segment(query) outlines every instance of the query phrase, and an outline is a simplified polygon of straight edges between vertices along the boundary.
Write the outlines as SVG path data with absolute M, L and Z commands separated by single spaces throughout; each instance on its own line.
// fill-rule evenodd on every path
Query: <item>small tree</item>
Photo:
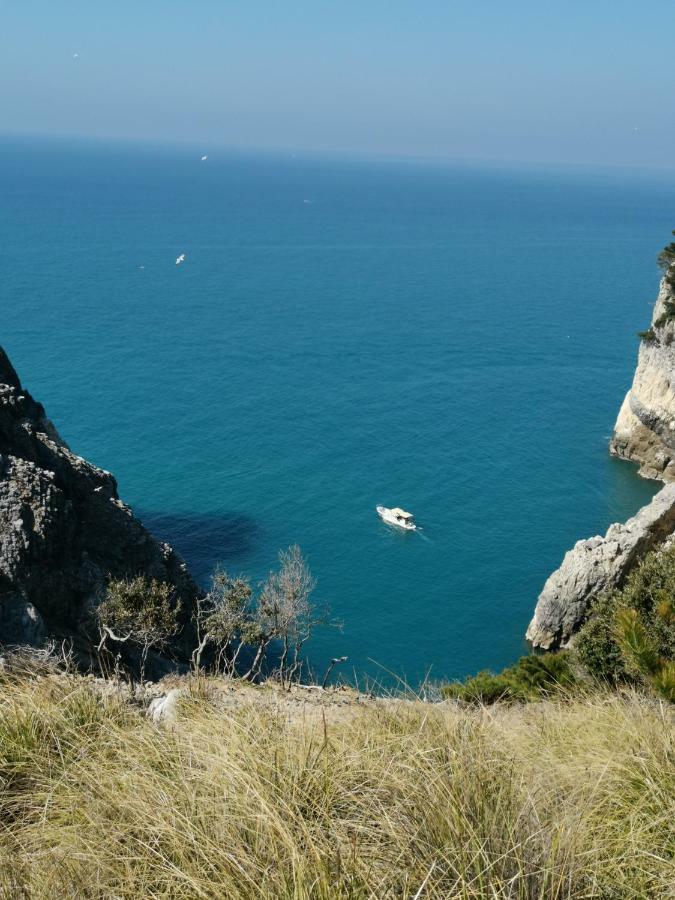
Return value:
M 144 680 L 148 655 L 151 649 L 161 650 L 179 630 L 178 620 L 181 604 L 175 597 L 171 585 L 153 579 L 149 581 L 141 575 L 131 580 L 109 580 L 106 597 L 95 612 L 101 638 L 99 645 L 99 652 L 109 639 L 119 643 L 130 641 L 140 646 L 140 680 Z
M 280 569 L 270 574 L 263 587 L 259 603 L 262 616 L 267 625 L 263 630 L 281 641 L 282 646 L 279 664 L 279 675 L 283 684 L 290 684 L 301 668 L 300 654 L 303 646 L 311 636 L 316 625 L 325 623 L 327 617 L 325 611 L 318 614 L 310 598 L 316 584 L 298 546 L 294 545 L 279 554 Z
M 211 589 L 207 594 L 197 599 L 194 616 L 197 638 L 197 645 L 192 655 L 192 663 L 195 671 L 199 670 L 203 653 L 207 646 L 212 645 L 216 654 L 214 666 L 217 673 L 226 664 L 231 675 L 235 671 L 238 656 L 243 645 L 242 634 L 250 617 L 250 604 L 252 591 L 248 580 L 241 578 L 231 578 L 225 571 L 219 571 L 213 576 Z

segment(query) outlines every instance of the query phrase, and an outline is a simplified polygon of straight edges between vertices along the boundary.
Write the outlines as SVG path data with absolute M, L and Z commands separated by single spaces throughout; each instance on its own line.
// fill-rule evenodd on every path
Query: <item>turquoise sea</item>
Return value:
M 606 443 L 636 361 L 637 330 L 647 326 L 657 286 L 656 254 L 675 226 L 675 174 L 459 167 L 414 163 L 335 161 L 264 155 L 238 155 L 206 147 L 126 146 L 4 138 L 0 143 L 1 341 L 30 391 L 41 400 L 72 449 L 117 474 L 120 492 L 158 536 L 172 541 L 204 582 L 217 562 L 258 582 L 274 564 L 278 549 L 300 543 L 318 580 L 317 596 L 344 625 L 318 634 L 310 656 L 319 671 L 330 656 L 348 655 L 346 674 L 440 678 L 508 664 L 526 649 L 523 638 L 538 592 L 571 544 L 633 514 L 656 490 L 629 465 L 609 459 Z M 399 534 L 376 518 L 377 503 L 412 509 L 424 530 Z

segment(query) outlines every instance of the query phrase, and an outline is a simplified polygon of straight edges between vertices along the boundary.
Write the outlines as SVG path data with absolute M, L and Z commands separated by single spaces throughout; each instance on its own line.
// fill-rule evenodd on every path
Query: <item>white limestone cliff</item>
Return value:
M 584 621 L 591 601 L 603 591 L 618 587 L 644 555 L 670 539 L 675 531 L 675 484 L 667 484 L 652 501 L 624 524 L 612 524 L 605 535 L 579 541 L 565 556 L 561 565 L 547 580 L 538 599 L 534 615 L 525 637 L 533 646 L 543 649 L 555 649 L 567 644 Z M 610 443 L 611 455 L 638 463 L 640 476 L 675 483 L 675 262 L 662 279 L 649 330 L 643 334 L 633 383 L 621 407 Z
M 651 327 L 641 342 L 633 383 L 621 407 L 610 444 L 610 452 L 615 456 L 639 463 L 639 475 L 668 482 L 675 480 L 675 264 L 662 279 L 652 318 Z
M 675 532 L 675 484 L 668 484 L 650 502 L 625 523 L 616 523 L 610 526 L 606 535 L 578 541 L 566 554 L 560 567 L 549 576 L 539 596 L 534 615 L 525 637 L 535 647 L 547 650 L 565 646 L 585 619 L 591 599 L 604 591 L 621 586 L 624 579 L 637 562 L 648 552 L 661 546 Z

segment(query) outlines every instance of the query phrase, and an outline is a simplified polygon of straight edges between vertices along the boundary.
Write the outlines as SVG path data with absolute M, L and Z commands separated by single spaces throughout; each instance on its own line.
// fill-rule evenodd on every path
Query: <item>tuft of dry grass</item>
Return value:
M 454 705 L 401 701 L 360 702 L 336 715 L 331 703 L 289 716 L 286 705 L 264 702 L 264 690 L 249 689 L 244 703 L 222 705 L 217 686 L 201 682 L 189 688 L 172 725 L 156 726 L 128 701 L 77 676 L 43 675 L 32 678 L 3 677 L 0 687 L 0 895 L 9 898 L 400 898 L 667 898 L 675 882 L 675 775 L 672 721 L 668 707 L 632 694 L 563 699 L 527 706 L 464 710 Z

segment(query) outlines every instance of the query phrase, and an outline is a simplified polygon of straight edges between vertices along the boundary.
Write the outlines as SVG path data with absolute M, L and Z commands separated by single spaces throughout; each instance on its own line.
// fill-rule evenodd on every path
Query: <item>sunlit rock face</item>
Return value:
M 649 331 L 641 342 L 633 383 L 621 407 L 610 443 L 610 452 L 615 456 L 637 462 L 641 476 L 666 481 L 675 481 L 675 265 L 671 267 L 662 280 Z
M 533 646 L 542 649 L 554 649 L 567 645 L 586 617 L 591 600 L 602 592 L 620 586 L 628 574 L 649 551 L 662 545 L 675 531 L 675 484 L 667 484 L 651 502 L 625 523 L 611 525 L 606 535 L 579 541 L 565 556 L 560 567 L 547 580 L 540 595 L 526 636 Z M 638 463 L 640 476 L 675 483 L 675 265 L 671 265 L 661 282 L 650 327 L 642 337 L 633 383 L 621 407 L 610 443 L 610 451 L 613 455 Z
M 592 599 L 605 591 L 621 586 L 625 578 L 646 553 L 663 545 L 675 532 L 675 484 L 668 484 L 650 502 L 625 523 L 617 523 L 610 526 L 606 535 L 578 541 L 566 554 L 560 567 L 549 576 L 538 599 L 534 615 L 525 637 L 536 647 L 548 650 L 566 646 L 585 619 Z

